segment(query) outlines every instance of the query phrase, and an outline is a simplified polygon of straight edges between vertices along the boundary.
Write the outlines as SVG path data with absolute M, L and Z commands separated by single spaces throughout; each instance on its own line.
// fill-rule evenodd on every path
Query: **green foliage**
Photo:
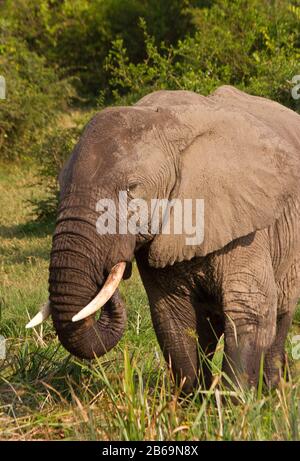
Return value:
M 185 89 L 207 94 L 221 84 L 232 84 L 251 93 L 272 98 L 292 107 L 296 104 L 290 95 L 291 79 L 299 70 L 300 45 L 298 31 L 298 11 L 285 1 L 271 2 L 267 0 L 216 0 L 210 8 L 195 8 L 189 10 L 193 14 L 196 31 L 193 36 L 188 36 L 174 45 L 157 47 L 154 39 L 147 31 L 145 22 L 141 21 L 146 47 L 146 59 L 136 64 L 131 60 L 121 39 L 114 40 L 107 62 L 107 68 L 111 75 L 110 84 L 114 90 L 114 95 L 117 101 L 124 95 L 123 101 L 130 102 L 151 91 L 159 89 Z
M 0 102 L 0 148 L 3 157 L 13 159 L 32 156 L 38 159 L 49 197 L 35 205 L 38 219 L 53 216 L 57 203 L 57 172 L 81 130 L 63 128 L 59 115 L 75 100 L 86 104 L 87 98 L 93 107 L 100 109 L 113 98 L 114 103 L 130 104 L 148 92 L 160 89 L 184 89 L 208 94 L 221 84 L 231 84 L 251 93 L 277 100 L 295 109 L 299 107 L 291 96 L 291 78 L 299 73 L 299 8 L 296 1 L 272 0 L 93 0 L 9 0 L 0 6 L 0 74 L 7 78 L 7 99 Z
M 59 173 L 65 161 L 70 154 L 79 136 L 79 131 L 77 127 L 65 129 L 57 128 L 47 134 L 42 144 L 38 146 L 38 156 L 40 156 L 39 180 L 38 184 L 42 186 L 46 192 L 44 197 L 36 200 L 31 200 L 33 207 L 33 212 L 38 221 L 46 221 L 55 217 L 58 204 L 59 194 L 58 179 Z
M 56 126 L 59 113 L 66 108 L 75 95 L 77 101 L 86 102 L 86 96 L 92 97 L 92 105 L 100 106 L 110 94 L 104 62 L 111 45 L 111 40 L 121 36 L 129 50 L 129 57 L 137 62 L 145 56 L 143 34 L 138 24 L 139 16 L 145 17 L 149 25 L 149 29 L 158 43 L 164 38 L 168 44 L 183 36 L 191 23 L 191 14 L 186 10 L 190 6 L 203 3 L 195 0 L 140 0 L 95 0 L 91 2 L 87 0 L 9 0 L 0 6 L 0 74 L 5 76 L 7 84 L 7 99 L 0 102 L 0 146 L 2 157 L 13 159 L 32 155 L 33 151 L 40 152 L 35 146 L 41 144 L 45 135 Z
M 41 141 L 48 128 L 53 129 L 60 111 L 65 109 L 74 93 L 74 85 L 77 91 L 77 100 L 86 103 L 88 99 L 93 106 L 102 106 L 113 98 L 115 102 L 130 103 L 150 91 L 163 88 L 192 90 L 206 95 L 221 84 L 233 84 L 251 93 L 269 97 L 297 109 L 297 105 L 290 94 L 292 76 L 299 74 L 299 8 L 296 1 L 276 0 L 111 0 L 29 0 L 9 0 L 1 6 L 0 73 L 6 77 L 8 99 L 0 102 L 0 147 L 4 157 L 17 158 L 21 155 L 32 155 L 33 146 Z
M 4 76 L 6 81 L 6 99 L 0 101 L 0 150 L 2 157 L 10 159 L 32 155 L 32 148 L 35 143 L 39 142 L 49 124 L 54 124 L 59 111 L 65 110 L 68 102 L 73 93 L 70 82 L 59 77 L 55 69 L 47 66 L 44 58 L 29 50 L 25 42 L 18 40 L 10 34 L 8 25 L 4 20 L 0 20 L 0 74 Z
M 58 176 L 65 162 L 71 153 L 80 136 L 83 127 L 91 117 L 93 113 L 89 112 L 80 116 L 79 120 L 73 121 L 72 126 L 55 128 L 47 133 L 43 142 L 35 146 L 35 155 L 39 160 L 38 176 L 39 178 L 38 184 L 42 187 L 45 192 L 44 196 L 35 200 L 31 200 L 33 207 L 33 212 L 38 221 L 47 221 L 55 218 L 58 204 L 59 194 Z
M 208 1 L 190 0 L 95 0 L 91 1 L 85 0 L 9 0 L 5 12 L 9 19 L 15 36 L 19 37 L 27 43 L 30 49 L 35 51 L 39 55 L 46 57 L 48 63 L 63 70 L 65 75 L 76 75 L 78 79 L 78 87 L 81 93 L 95 96 L 98 92 L 107 82 L 104 61 L 111 46 L 111 42 L 118 37 L 122 38 L 129 52 L 130 57 L 135 63 L 143 58 L 145 54 L 142 32 L 138 26 L 139 17 L 143 17 L 149 25 L 149 31 L 155 38 L 158 44 L 163 40 L 170 44 L 183 37 L 189 29 L 193 30 L 190 13 L 187 8 L 196 5 L 206 4 Z

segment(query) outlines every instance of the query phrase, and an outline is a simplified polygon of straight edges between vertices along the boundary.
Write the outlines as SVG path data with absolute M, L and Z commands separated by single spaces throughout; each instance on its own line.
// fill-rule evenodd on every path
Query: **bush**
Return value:
M 93 112 L 88 112 L 80 117 L 73 125 L 67 128 L 55 128 L 48 132 L 43 142 L 35 146 L 35 155 L 39 160 L 39 178 L 38 183 L 45 192 L 45 198 L 30 202 L 33 204 L 33 212 L 39 221 L 45 221 L 55 218 L 58 204 L 59 194 L 58 176 L 65 162 L 71 153 L 79 138 L 84 126 L 92 116 Z
M 21 156 L 32 156 L 33 146 L 41 140 L 45 131 L 49 124 L 54 125 L 59 111 L 65 110 L 68 102 L 73 93 L 71 81 L 60 79 L 55 69 L 46 66 L 45 59 L 30 51 L 25 43 L 11 36 L 6 21 L 0 20 L 0 73 L 5 77 L 7 90 L 6 99 L 0 101 L 0 150 L 3 158 L 15 159 Z
M 193 31 L 192 16 L 188 9 L 193 5 L 209 4 L 209 0 L 96 0 L 30 0 L 7 0 L 5 14 L 9 20 L 14 36 L 18 37 L 28 45 L 29 49 L 46 58 L 48 64 L 62 70 L 66 76 L 77 76 L 78 90 L 87 97 L 96 97 L 100 88 L 104 88 L 107 84 L 107 77 L 104 65 L 104 61 L 111 47 L 111 42 L 117 38 L 122 38 L 128 50 L 130 59 L 136 63 L 145 57 L 145 51 L 142 32 L 138 26 L 139 17 L 144 17 L 149 27 L 149 31 L 155 38 L 157 45 L 163 40 L 168 44 L 176 43 L 179 38 L 183 38 L 185 34 Z
M 8 0 L 0 5 L 0 74 L 5 76 L 7 81 L 7 100 L 0 102 L 0 149 L 5 158 L 18 158 L 34 155 L 40 162 L 43 181 L 47 191 L 47 199 L 35 205 L 40 219 L 53 214 L 57 201 L 57 172 L 79 135 L 83 122 L 69 129 L 61 128 L 60 112 L 68 110 L 70 101 L 88 103 L 95 107 L 107 103 L 130 104 L 149 92 L 160 89 L 187 89 L 206 95 L 222 84 L 231 84 L 251 93 L 271 98 L 295 109 L 299 108 L 291 96 L 292 77 L 299 74 L 300 43 L 297 31 L 300 18 L 300 9 L 293 0 L 95 0 Z
M 299 10 L 294 8 L 286 1 L 271 2 L 267 0 L 216 0 L 211 8 L 191 9 L 197 30 L 194 36 L 188 36 L 176 45 L 167 46 L 163 44 L 158 48 L 153 37 L 147 33 L 145 21 L 140 21 L 143 30 L 147 55 L 144 61 L 136 64 L 130 60 L 124 42 L 120 39 L 114 41 L 107 62 L 107 69 L 110 73 L 110 82 L 116 102 L 130 102 L 151 91 L 159 89 L 179 89 L 192 90 L 206 95 L 222 84 L 232 84 L 251 93 L 271 98 L 294 108 L 295 103 L 290 94 L 292 77 L 299 72 L 300 43 L 296 32 L 297 28 Z

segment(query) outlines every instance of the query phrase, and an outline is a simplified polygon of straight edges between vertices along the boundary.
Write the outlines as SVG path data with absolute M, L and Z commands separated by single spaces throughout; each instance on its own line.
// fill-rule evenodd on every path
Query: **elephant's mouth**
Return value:
M 82 309 L 75 315 L 72 318 L 72 322 L 76 322 L 84 319 L 94 314 L 99 311 L 102 307 L 106 305 L 107 303 L 112 297 L 118 288 L 119 285 L 124 276 L 127 264 L 127 263 L 123 261 L 118 263 L 112 267 L 106 280 L 101 289 L 94 299 L 86 306 Z
M 119 289 L 119 285 L 122 279 L 130 277 L 131 269 L 131 264 L 121 261 L 113 266 L 110 270 L 108 276 L 104 278 L 105 282 L 97 287 L 98 294 L 84 307 L 78 310 L 80 303 L 82 307 L 84 304 L 74 296 L 75 304 L 71 301 L 74 308 L 70 309 L 68 302 L 68 297 L 62 298 L 60 294 L 53 291 L 51 302 L 51 312 L 54 325 L 60 341 L 67 350 L 78 357 L 88 359 L 92 359 L 96 356 L 100 357 L 114 347 L 121 338 L 125 330 L 126 324 L 126 307 L 120 295 Z M 101 309 L 101 314 L 97 320 L 96 315 Z M 58 286 L 58 288 L 64 289 L 64 284 Z
M 108 307 L 110 300 L 118 289 L 121 280 L 128 280 L 132 274 L 132 262 L 120 262 L 113 266 L 108 274 L 104 284 L 97 295 L 91 302 L 72 317 L 72 321 L 75 322 L 82 320 L 94 314 L 102 308 L 104 307 Z M 42 306 L 40 311 L 26 326 L 26 328 L 32 328 L 38 325 L 48 318 L 51 313 L 49 301 Z
M 123 280 L 127 280 L 130 279 L 130 278 L 132 274 L 132 263 L 130 262 L 126 262 L 126 265 L 124 273 L 122 277 Z

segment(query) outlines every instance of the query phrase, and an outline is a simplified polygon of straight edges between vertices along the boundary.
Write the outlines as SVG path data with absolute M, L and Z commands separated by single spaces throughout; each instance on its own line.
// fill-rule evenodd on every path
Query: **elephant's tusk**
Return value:
M 46 303 L 42 305 L 39 312 L 35 316 L 28 324 L 27 322 L 26 328 L 32 328 L 40 324 L 49 317 L 51 312 L 50 309 L 50 303 L 48 300 Z
M 72 318 L 72 322 L 76 322 L 85 318 L 95 313 L 111 298 L 118 286 L 123 276 L 126 266 L 126 262 L 120 262 L 113 267 L 110 272 L 102 288 L 98 294 L 91 302 Z

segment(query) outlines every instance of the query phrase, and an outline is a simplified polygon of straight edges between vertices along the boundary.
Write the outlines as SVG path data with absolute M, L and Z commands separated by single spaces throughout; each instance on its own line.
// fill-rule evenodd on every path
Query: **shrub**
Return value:
M 64 164 L 78 140 L 84 126 L 92 116 L 93 112 L 88 112 L 83 115 L 69 127 L 65 128 L 61 127 L 57 127 L 48 132 L 45 137 L 43 142 L 35 146 L 35 155 L 39 160 L 39 169 L 38 184 L 40 184 L 45 192 L 45 198 L 30 202 L 33 204 L 33 212 L 39 221 L 51 220 L 55 218 L 58 204 L 59 193 L 58 176 Z
M 24 42 L 18 40 L 12 36 L 8 30 L 8 25 L 4 20 L 0 20 L 0 74 L 5 77 L 7 90 L 6 99 L 0 101 L 0 149 L 2 157 L 13 159 L 23 156 L 31 156 L 35 144 L 40 141 L 46 128 L 50 124 L 54 125 L 58 112 L 66 108 L 67 102 L 74 93 L 70 81 L 59 78 L 57 71 L 53 68 L 46 66 L 45 59 L 30 51 Z
M 197 30 L 194 36 L 188 36 L 177 44 L 168 46 L 163 43 L 159 49 L 153 37 L 147 32 L 145 22 L 141 20 L 141 26 L 143 30 L 147 55 L 144 61 L 136 64 L 129 58 L 124 42 L 120 39 L 114 41 L 107 62 L 107 69 L 110 74 L 110 84 L 116 101 L 130 102 L 151 91 L 159 89 L 179 89 L 192 90 L 206 95 L 221 84 L 231 84 L 249 92 L 276 100 L 295 108 L 295 103 L 291 97 L 291 78 L 299 72 L 300 43 L 297 33 L 298 11 L 285 1 L 271 2 L 267 0 L 216 0 L 211 8 L 193 8 L 192 12 Z
M 104 65 L 104 61 L 111 46 L 112 39 L 122 38 L 128 50 L 130 59 L 137 62 L 145 57 L 145 51 L 142 32 L 138 26 L 139 17 L 144 17 L 149 27 L 149 31 L 155 38 L 157 45 L 163 40 L 170 44 L 175 42 L 193 30 L 192 16 L 187 7 L 194 5 L 209 4 L 208 0 L 92 0 L 30 0 L 7 0 L 5 14 L 10 21 L 10 26 L 15 36 L 26 42 L 29 49 L 46 58 L 48 64 L 62 69 L 65 75 L 77 76 L 78 89 L 80 93 L 93 98 L 98 94 L 99 89 L 107 85 L 107 77 Z

